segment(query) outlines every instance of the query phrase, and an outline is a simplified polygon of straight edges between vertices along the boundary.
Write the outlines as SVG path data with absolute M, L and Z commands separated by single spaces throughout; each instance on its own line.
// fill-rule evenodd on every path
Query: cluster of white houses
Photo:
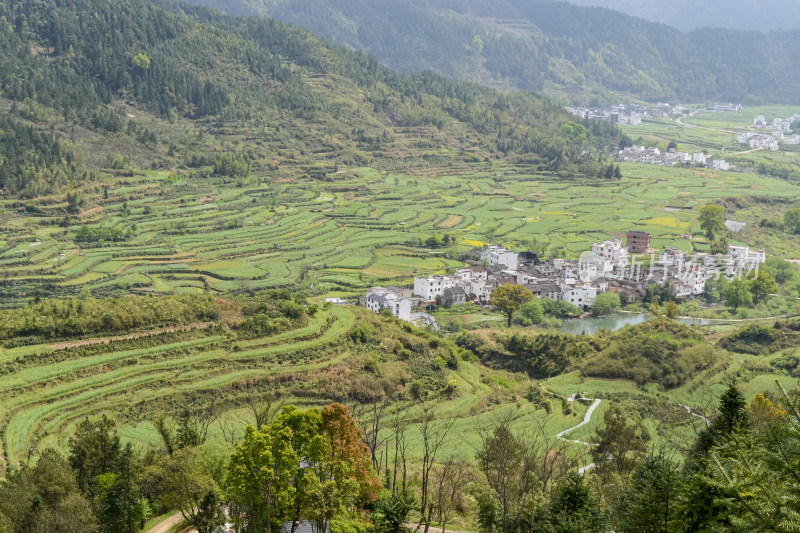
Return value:
M 480 264 L 457 270 L 453 274 L 415 277 L 413 290 L 392 286 L 371 288 L 361 300 L 363 305 L 375 312 L 387 309 L 400 319 L 410 321 L 415 310 L 471 302 L 486 305 L 497 287 L 508 284 L 522 285 L 539 297 L 568 302 L 584 309 L 591 308 L 598 294 L 608 291 L 627 294 L 631 300 L 643 297 L 649 284 L 662 284 L 668 281 L 675 286 L 677 298 L 685 299 L 704 294 L 706 279 L 715 276 L 731 277 L 765 261 L 764 250 L 753 251 L 746 247 L 729 246 L 727 255 L 696 254 L 690 258 L 683 251 L 672 248 L 664 250 L 659 254 L 649 247 L 650 237 L 646 232 L 632 231 L 627 234 L 626 246 L 618 238 L 595 243 L 590 253 L 584 253 L 579 261 L 555 259 L 540 263 L 535 254 L 513 252 L 500 246 L 486 245 L 480 252 Z M 646 254 L 648 266 L 642 266 L 642 256 L 637 254 Z
M 767 121 L 764 116 L 755 117 L 753 127 L 758 131 L 746 130 L 737 131 L 736 138 L 738 144 L 745 144 L 754 149 L 762 148 L 766 150 L 778 151 L 781 143 L 789 145 L 796 145 L 800 144 L 800 134 L 792 134 L 792 124 L 800 120 L 800 114 L 796 114 L 786 118 L 774 118 L 771 125 Z
M 585 119 L 596 119 L 619 125 L 628 125 L 641 126 L 643 119 L 652 118 L 661 118 L 680 117 L 688 114 L 689 109 L 681 106 L 673 106 L 667 103 L 659 103 L 655 105 L 648 106 L 633 104 L 622 104 L 614 106 L 595 108 L 571 107 L 565 108 L 571 113 Z
M 754 119 L 753 126 L 755 129 L 759 129 L 771 130 L 787 134 L 792 132 L 792 124 L 795 122 L 800 120 L 800 114 L 796 114 L 785 118 L 778 117 L 774 118 L 771 125 L 767 121 L 763 115 L 759 115 Z
M 730 170 L 730 166 L 724 159 L 708 157 L 704 152 L 697 152 L 691 153 L 678 151 L 673 148 L 665 152 L 656 147 L 649 147 L 638 145 L 634 145 L 619 150 L 611 155 L 618 162 L 629 162 L 650 164 L 664 166 L 674 166 L 678 165 L 707 167 L 716 170 Z
M 706 111 L 717 112 L 724 112 L 733 113 L 742 110 L 742 104 L 725 103 L 717 102 L 707 107 Z

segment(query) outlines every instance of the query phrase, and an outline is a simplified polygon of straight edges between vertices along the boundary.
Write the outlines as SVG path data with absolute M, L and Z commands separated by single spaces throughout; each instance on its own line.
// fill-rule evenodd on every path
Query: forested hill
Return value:
M 530 93 L 501 93 L 473 84 L 451 81 L 431 73 L 401 75 L 381 65 L 374 57 L 326 42 L 302 29 L 264 18 L 232 19 L 213 10 L 166 1 L 44 0 L 25 2 L 1 0 L 0 7 L 0 112 L 17 140 L 24 138 L 27 126 L 47 131 L 48 139 L 31 138 L 1 158 L 0 189 L 35 194 L 49 191 L 60 182 L 85 175 L 85 168 L 122 163 L 105 161 L 112 148 L 150 168 L 214 168 L 215 173 L 238 174 L 319 163 L 357 165 L 377 157 L 381 165 L 426 163 L 432 150 L 446 149 L 466 161 L 512 156 L 546 171 L 570 170 L 593 175 L 602 171 L 595 162 L 583 160 L 581 153 L 585 147 L 618 144 L 620 132 L 602 123 L 574 127 L 573 118 L 554 103 Z M 73 161 L 73 146 L 61 145 L 67 135 L 79 153 L 83 144 L 91 147 L 85 158 Z M 41 165 L 24 164 L 26 150 L 41 161 Z M 214 160 L 224 147 L 226 163 Z
M 430 69 L 450 77 L 532 90 L 578 102 L 613 102 L 625 95 L 652 101 L 679 99 L 683 101 L 727 100 L 740 102 L 750 94 L 765 101 L 798 103 L 800 94 L 800 31 L 765 33 L 722 30 L 699 30 L 686 34 L 665 25 L 649 22 L 607 9 L 586 7 L 550 0 L 372 0 L 193 0 L 237 15 L 263 14 L 302 26 L 337 43 L 370 52 L 391 67 L 404 71 Z
M 787 30 L 800 28 L 800 0 L 768 0 L 764 2 L 753 2 L 749 0 L 706 0 L 699 2 L 692 0 L 570 0 L 574 4 L 607 7 L 649 20 L 661 22 L 683 30 L 689 30 L 706 27 L 722 28 L 754 31 L 767 31 L 779 29 Z

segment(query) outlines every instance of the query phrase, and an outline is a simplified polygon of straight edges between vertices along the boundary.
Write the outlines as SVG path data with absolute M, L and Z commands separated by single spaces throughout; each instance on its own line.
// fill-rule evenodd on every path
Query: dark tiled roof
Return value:
M 377 294 L 372 294 L 368 295 L 368 300 L 376 301 L 377 302 L 382 304 L 387 302 L 388 300 L 384 296 Z

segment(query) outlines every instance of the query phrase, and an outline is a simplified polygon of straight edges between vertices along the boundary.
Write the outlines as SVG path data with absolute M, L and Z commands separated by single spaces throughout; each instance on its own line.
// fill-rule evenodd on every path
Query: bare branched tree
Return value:
M 243 429 L 240 419 L 230 413 L 227 413 L 219 417 L 218 425 L 225 441 L 234 446 L 238 444 L 243 437 Z
M 430 491 L 431 472 L 438 460 L 446 441 L 451 434 L 455 419 L 451 417 L 438 419 L 434 409 L 424 403 L 420 405 L 422 412 L 420 420 L 415 425 L 420 435 L 422 448 L 421 469 L 420 525 L 424 525 L 424 532 L 428 533 L 432 515 L 433 507 L 429 501 Z
M 569 442 L 546 431 L 547 417 L 535 417 L 529 424 L 529 430 L 522 433 L 522 437 L 527 443 L 528 450 L 527 455 L 531 462 L 528 466 L 535 475 L 539 489 L 543 495 L 548 496 L 559 483 L 568 473 L 576 468 L 576 460 L 568 455 Z
M 507 411 L 494 417 L 490 424 L 480 430 L 481 445 L 477 452 L 479 466 L 492 493 L 500 506 L 502 533 L 510 533 L 524 516 L 532 518 L 538 515 L 540 502 L 546 501 L 561 479 L 574 469 L 577 463 L 566 454 L 569 443 L 548 432 L 546 426 L 546 417 L 525 418 L 523 423 L 517 413 Z
M 252 414 L 256 429 L 260 429 L 262 426 L 270 424 L 274 418 L 283 406 L 283 402 L 277 398 L 275 394 L 266 394 L 259 398 L 248 398 L 248 405 Z
M 175 433 L 176 425 L 175 420 L 170 417 L 163 411 L 158 411 L 152 419 L 152 423 L 162 439 L 165 448 L 169 455 L 173 454 L 175 450 Z
M 467 507 L 464 495 L 465 488 L 472 478 L 469 466 L 466 462 L 457 459 L 452 456 L 433 471 L 432 482 L 433 490 L 431 500 L 436 513 L 437 521 L 441 524 L 442 533 L 446 532 L 446 526 L 454 511 L 461 511 Z
M 384 432 L 385 416 L 390 403 L 389 399 L 384 393 L 379 394 L 375 394 L 369 402 L 360 404 L 353 410 L 355 417 L 359 423 L 362 433 L 362 441 L 366 445 L 370 452 L 373 465 L 380 474 L 381 468 L 381 464 L 378 458 L 378 450 L 386 443 L 390 436 Z
M 402 489 L 400 492 L 405 493 L 407 489 L 407 443 L 405 434 L 408 423 L 408 412 L 406 408 L 395 412 L 392 418 L 391 423 L 392 435 L 394 443 L 394 448 L 393 467 L 391 487 L 392 493 L 396 495 L 398 492 L 398 472 L 402 472 L 402 476 L 400 485 Z M 387 469 L 388 467 L 388 456 L 387 458 Z

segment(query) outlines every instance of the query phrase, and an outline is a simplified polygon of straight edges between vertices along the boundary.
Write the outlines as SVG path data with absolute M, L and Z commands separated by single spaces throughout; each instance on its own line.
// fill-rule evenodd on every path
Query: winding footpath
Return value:
M 602 401 L 597 397 L 590 406 L 585 415 L 583 421 L 578 424 L 577 425 L 562 431 L 555 436 L 558 438 L 582 445 L 591 446 L 592 444 L 584 441 L 567 439 L 563 436 L 587 424 L 591 419 L 593 413 Z M 578 474 L 582 475 L 587 471 L 595 466 L 594 462 L 578 469 Z M 575 402 L 575 396 L 573 395 L 567 400 Z
M 166 518 L 157 524 L 146 532 L 144 533 L 168 533 L 170 530 L 184 521 L 183 515 L 179 512 Z
M 690 406 L 682 404 L 677 404 L 681 407 L 684 408 L 689 415 L 692 416 L 696 417 L 700 419 L 704 422 L 706 426 L 710 426 L 710 420 L 706 417 L 693 411 L 693 410 Z
M 687 123 L 683 122 L 683 118 L 690 118 L 695 115 L 702 110 L 697 109 L 689 113 L 688 117 L 680 117 L 675 119 L 675 122 L 681 125 L 681 126 L 700 129 L 722 133 L 726 133 L 735 134 L 735 131 L 727 130 L 695 125 L 696 124 Z

